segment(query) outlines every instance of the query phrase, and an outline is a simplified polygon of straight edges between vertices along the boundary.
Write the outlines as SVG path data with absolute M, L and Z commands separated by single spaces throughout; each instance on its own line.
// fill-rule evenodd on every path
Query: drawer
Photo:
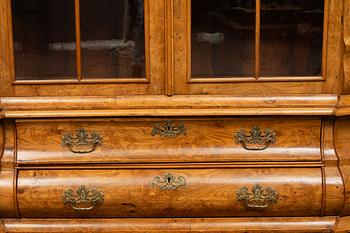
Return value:
M 19 212 L 22 217 L 165 217 L 218 217 L 249 216 L 319 216 L 322 211 L 322 202 L 336 213 L 342 208 L 344 200 L 340 173 L 328 179 L 333 180 L 326 188 L 332 192 L 332 200 L 326 200 L 323 191 L 322 173 L 320 168 L 231 168 L 229 169 L 164 169 L 102 170 L 23 170 L 19 171 L 17 192 Z
M 321 118 L 276 117 L 250 118 L 232 118 L 175 118 L 167 119 L 153 118 L 93 119 L 51 120 L 20 120 L 16 121 L 17 135 L 17 156 L 18 164 L 38 164 L 125 163 L 176 162 L 233 162 L 238 161 L 242 162 L 259 161 L 321 161 L 320 146 Z

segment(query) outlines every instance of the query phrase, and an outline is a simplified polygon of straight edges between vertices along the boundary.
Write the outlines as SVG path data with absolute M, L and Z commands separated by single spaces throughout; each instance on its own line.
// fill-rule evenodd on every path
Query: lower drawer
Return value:
M 322 173 L 320 168 L 231 168 L 227 169 L 185 169 L 153 170 L 149 169 L 119 170 L 25 170 L 19 171 L 17 192 L 19 210 L 22 217 L 181 217 L 223 217 L 246 216 L 319 216 L 322 212 L 322 203 L 328 201 L 324 198 Z M 324 204 L 335 211 L 341 208 L 343 204 L 344 198 L 335 199 L 343 196 L 343 191 L 340 177 L 335 176 L 331 178 L 334 182 L 327 187 L 332 193 L 333 200 Z
M 265 233 L 347 233 L 346 229 L 350 230 L 350 227 L 343 230 L 336 231 L 336 225 L 346 225 L 342 222 L 349 221 L 345 219 L 338 221 L 336 217 L 319 217 L 317 218 L 225 218 L 203 219 L 193 219 L 189 218 L 183 219 L 168 219 L 164 218 L 158 219 L 79 219 L 75 220 L 65 219 L 26 219 L 20 220 L 12 219 L 4 220 L 3 225 L 4 232 L 9 233 L 79 233 L 85 232 L 94 233 L 166 233 L 164 232 L 178 233 Z

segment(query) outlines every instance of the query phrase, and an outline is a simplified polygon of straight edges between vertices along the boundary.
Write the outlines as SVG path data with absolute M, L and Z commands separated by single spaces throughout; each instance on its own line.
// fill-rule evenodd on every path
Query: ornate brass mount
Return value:
M 182 176 L 175 177 L 173 174 L 169 173 L 165 175 L 162 178 L 158 176 L 153 179 L 152 184 L 154 186 L 155 186 L 159 187 L 162 191 L 167 190 L 173 190 L 173 191 L 177 190 L 180 186 L 184 186 L 186 185 L 186 181 L 184 177 Z
M 158 134 L 162 137 L 169 138 L 174 138 L 182 134 L 182 135 L 186 135 L 186 129 L 184 125 L 182 124 L 181 123 L 176 125 L 174 121 L 169 120 L 165 120 L 162 125 L 158 124 L 153 127 L 152 132 L 152 136 L 154 136 Z
M 98 132 L 94 131 L 87 131 L 87 130 L 83 128 L 79 128 L 75 133 L 64 133 L 61 139 L 63 145 L 68 146 L 70 150 L 74 153 L 89 153 L 95 150 L 96 146 L 102 144 L 103 137 Z
M 236 192 L 237 196 L 237 200 L 243 203 L 245 207 L 249 209 L 262 210 L 267 208 L 271 205 L 277 203 L 279 198 L 279 195 L 277 191 L 269 187 L 270 188 L 263 189 L 261 185 L 259 184 L 255 184 L 251 190 L 253 192 L 249 192 L 248 188 L 247 187 L 243 187 L 241 188 Z
M 66 190 L 63 194 L 62 197 L 63 203 L 66 205 L 70 204 L 69 205 L 75 210 L 80 211 L 84 211 L 93 210 L 98 204 L 102 204 L 104 201 L 104 194 L 100 191 L 93 189 L 88 189 L 86 186 L 82 185 L 84 186 L 79 186 L 77 190 L 75 192 L 71 189 Z
M 236 142 L 236 144 L 240 144 L 247 150 L 264 150 L 269 147 L 270 144 L 274 144 L 276 141 L 277 137 L 275 131 L 268 128 L 266 128 L 263 132 L 259 127 L 253 126 L 250 130 L 249 134 L 243 129 L 235 133 L 234 137 Z

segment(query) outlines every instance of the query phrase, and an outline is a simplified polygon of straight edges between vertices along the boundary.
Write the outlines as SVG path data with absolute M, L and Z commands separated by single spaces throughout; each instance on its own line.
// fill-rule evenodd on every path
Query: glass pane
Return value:
M 72 78 L 76 75 L 75 54 L 74 2 L 71 0 L 12 0 L 13 30 L 14 49 L 15 61 L 15 71 L 17 80 L 61 79 L 68 78 Z
M 191 52 L 192 60 L 191 64 L 192 68 L 192 77 L 248 76 L 254 76 L 254 62 L 255 26 L 255 0 L 192 0 L 192 22 L 191 26 L 192 30 L 192 39 Z
M 317 76 L 321 75 L 322 65 L 322 49 L 324 0 L 261 0 L 261 76 Z
M 145 77 L 145 47 L 144 24 L 144 0 L 83 0 L 81 3 L 81 27 L 82 67 L 83 77 L 90 78 Z

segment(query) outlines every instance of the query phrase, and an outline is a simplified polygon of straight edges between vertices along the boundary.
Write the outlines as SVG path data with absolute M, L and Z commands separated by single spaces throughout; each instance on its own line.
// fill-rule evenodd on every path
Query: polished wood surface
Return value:
M 149 0 L 145 2 L 146 78 L 84 79 L 81 68 L 84 62 L 80 54 L 76 57 L 78 72 L 75 80 L 15 80 L 14 47 L 11 8 L 11 0 L 0 0 L 0 233 L 117 232 L 145 232 L 161 233 L 165 232 L 266 233 L 350 233 L 350 225 L 350 77 L 350 0 L 325 0 L 323 45 L 323 51 L 321 75 L 286 77 L 258 77 L 262 72 L 262 64 L 276 70 L 293 69 L 288 62 L 278 58 L 287 54 L 283 49 L 269 59 L 264 59 L 260 50 L 265 45 L 260 40 L 264 32 L 255 26 L 252 31 L 256 46 L 252 63 L 256 76 L 241 78 L 211 77 L 205 79 L 191 76 L 191 0 Z M 248 131 L 254 126 L 275 130 L 277 141 L 260 150 L 247 150 L 234 140 L 234 134 L 241 129 Z M 103 141 L 90 152 L 74 153 L 61 139 L 65 132 L 73 133 L 79 128 L 94 130 L 103 135 Z M 165 120 L 173 120 L 175 125 L 184 124 L 187 131 L 173 138 L 162 137 L 158 134 L 152 136 L 152 129 Z M 237 199 L 238 189 L 247 187 L 245 199 L 250 198 L 250 204 L 262 204 L 261 198 L 276 198 L 276 192 L 263 190 L 269 188 L 278 191 L 278 200 L 259 210 L 245 207 L 247 203 Z M 309 49 L 299 49 L 297 67 L 306 67 L 312 57 L 320 57 Z M 88 189 L 95 189 L 103 193 L 103 199 L 93 207 L 84 192 L 83 184 Z M 64 203 L 64 196 L 75 195 L 79 187 L 83 190 L 80 197 L 83 201 Z M 260 26 L 265 13 L 256 11 L 253 21 Z M 282 38 L 268 46 L 275 49 L 283 43 Z M 78 30 L 81 10 L 77 6 L 76 14 Z M 97 55 L 91 63 L 104 62 Z M 305 38 L 300 38 L 292 43 L 303 44 Z M 262 191 L 257 185 L 254 194 L 252 190 L 254 184 L 261 184 Z M 76 39 L 81 48 L 79 32 Z M 306 28 L 300 22 L 296 28 Z M 256 0 L 258 10 L 262 2 Z M 169 179 L 168 173 L 176 177 Z
M 107 98 L 91 97 L 46 97 L 44 98 L 36 97 L 10 98 L 12 97 L 0 98 L 0 105 L 2 109 L 2 115 L 7 118 L 60 117 L 89 117 L 93 116 L 97 117 L 120 116 L 210 116 L 259 115 L 335 115 L 339 107 L 346 108 L 347 104 L 350 106 L 350 101 L 346 102 L 344 100 L 349 98 L 341 98 L 339 104 L 337 95 L 319 95 L 315 96 L 307 95 L 285 96 L 229 96 L 179 95 L 170 97 L 162 96 L 146 95 L 144 96 L 120 96 Z
M 213 78 L 197 80 L 190 76 L 191 66 L 190 62 L 191 58 L 190 50 L 191 46 L 191 17 L 190 0 L 176 0 L 174 3 L 174 32 L 176 36 L 174 38 L 174 69 L 176 78 L 175 87 L 175 94 L 214 94 L 218 95 L 223 94 L 232 95 L 263 95 L 276 93 L 293 94 L 310 93 L 310 94 L 339 92 L 342 87 L 341 80 L 337 80 L 342 74 L 342 57 L 342 45 L 338 42 L 342 40 L 342 25 L 341 18 L 343 7 L 343 0 L 329 1 L 327 18 L 330 26 L 327 31 L 327 35 L 325 39 L 327 42 L 327 48 L 324 53 L 326 57 L 325 80 L 319 79 L 310 80 L 306 77 L 293 78 L 283 77 L 262 78 L 258 82 L 254 77 L 248 78 Z M 275 59 L 272 56 L 271 60 Z
M 149 5 L 149 11 L 145 12 L 146 20 L 146 34 L 147 48 L 148 62 L 149 79 L 137 80 L 130 79 L 112 80 L 108 79 L 100 80 L 88 80 L 84 81 L 72 80 L 51 80 L 39 82 L 40 81 L 15 81 L 12 34 L 11 19 L 11 0 L 0 0 L 0 16 L 1 20 L 0 29 L 0 45 L 2 52 L 0 58 L 0 75 L 1 79 L 0 92 L 0 96 L 34 96 L 38 95 L 51 96 L 79 96 L 83 95 L 90 96 L 104 96 L 127 95 L 154 94 L 165 94 L 165 88 L 164 82 L 165 72 L 165 47 L 164 43 L 165 25 L 165 2 L 162 0 L 151 1 Z
M 15 150 L 16 146 L 15 130 L 13 122 L 6 120 L 0 124 L 0 180 L 0 216 L 9 218 L 18 217 L 17 209 L 16 194 L 16 173 L 14 169 L 16 162 L 16 154 Z
M 340 218 L 338 221 L 335 232 L 338 233 L 348 233 L 350 228 L 350 217 L 342 217 L 344 218 Z
M 346 116 L 350 115 L 350 95 L 344 95 L 339 98 L 338 108 L 336 112 L 336 115 L 339 116 Z
M 343 36 L 344 34 L 344 53 L 343 62 L 344 78 L 344 82 L 343 93 L 350 94 L 350 1 L 348 0 L 344 0 L 344 17 L 343 21 L 344 29 Z
M 143 118 L 83 119 L 56 121 L 58 120 L 16 120 L 17 138 L 17 161 L 19 165 L 32 164 L 55 164 L 110 163 L 139 163 L 162 162 L 225 162 L 234 161 L 238 162 L 259 161 L 321 161 L 320 146 L 321 118 L 286 117 L 282 118 L 274 117 L 248 118 L 227 117 L 227 118 Z M 62 145 L 61 137 L 65 132 L 74 133 L 80 128 L 97 132 L 103 136 L 103 144 L 97 146 L 95 151 L 88 153 L 74 153 L 66 146 Z M 276 132 L 276 142 L 261 150 L 252 150 L 246 149 L 239 143 L 235 142 L 234 135 L 243 128 L 248 133 L 255 125 L 263 131 L 268 128 Z M 162 127 L 167 120 L 171 120 L 175 126 L 183 124 L 186 130 L 186 135 L 182 134 L 174 137 L 163 137 L 159 135 L 151 135 L 154 127 Z
M 193 219 L 189 218 L 183 219 L 168 219 L 164 218 L 156 219 L 83 219 L 79 220 L 59 219 L 46 220 L 42 219 L 24 219 L 20 220 L 14 219 L 8 219 L 3 222 L 4 228 L 4 232 L 9 233 L 55 233 L 62 232 L 71 233 L 86 232 L 95 233 L 99 232 L 106 233 L 129 233 L 133 232 L 144 233 L 148 232 L 161 233 L 167 232 L 182 233 L 198 233 L 202 232 L 219 233 L 288 233 L 346 233 L 345 228 L 338 231 L 333 231 L 337 224 L 337 218 L 333 217 L 313 218 L 237 218 L 236 219 L 224 218 L 204 219 L 206 218 Z M 346 218 L 344 221 L 338 221 L 341 223 L 345 222 Z
M 20 171 L 18 179 L 18 195 L 19 210 L 22 217 L 189 217 L 193 216 L 202 217 L 257 216 L 311 216 L 320 215 L 322 203 L 322 177 L 321 170 L 316 168 L 312 169 L 304 168 L 276 169 L 226 169 L 176 170 L 172 169 L 154 170 L 60 170 L 47 171 L 43 170 Z M 104 202 L 91 211 L 81 212 L 74 210 L 69 206 L 65 206 L 62 200 L 62 195 L 66 189 L 75 189 L 82 185 L 104 192 Z M 279 199 L 277 203 L 260 210 L 248 209 L 237 200 L 236 192 L 243 187 L 247 187 L 250 193 L 254 184 L 260 184 L 264 188 L 271 188 L 279 192 Z M 185 180 L 186 184 L 174 190 L 162 190 L 157 186 L 152 185 L 153 179 L 158 176 L 162 178 L 169 173 L 177 177 L 182 176 Z M 340 199 L 324 203 L 331 209 L 335 207 L 337 214 L 342 209 L 343 199 L 342 181 L 327 182 L 328 191 Z M 339 180 L 339 174 L 327 174 L 334 180 Z
M 342 173 L 343 178 L 345 187 L 345 193 L 344 191 L 345 196 L 344 209 L 342 215 L 350 215 L 350 155 L 349 140 L 347 140 L 350 136 L 350 119 L 349 117 L 345 117 L 343 118 L 339 118 L 336 123 L 335 130 L 335 145 L 336 147 L 338 157 L 339 155 L 340 164 L 339 162 L 340 169 Z
M 342 26 L 342 16 L 348 7 L 346 0 L 326 1 L 325 18 L 324 54 L 323 65 L 325 77 L 310 79 L 303 77 L 284 77 L 262 78 L 261 82 L 255 83 L 256 79 L 252 77 L 253 83 L 238 83 L 234 80 L 222 80 L 218 79 L 201 81 L 201 83 L 186 83 L 189 70 L 189 54 L 190 42 L 188 38 L 190 31 L 188 24 L 190 15 L 189 0 L 178 0 L 166 5 L 166 1 L 157 0 L 150 3 L 149 9 L 146 13 L 149 30 L 145 37 L 149 39 L 149 46 L 150 83 L 133 83 L 132 79 L 122 80 L 119 84 L 109 80 L 82 80 L 78 86 L 78 81 L 53 80 L 41 83 L 33 82 L 22 82 L 16 81 L 13 86 L 14 69 L 10 0 L 1 0 L 0 15 L 3 20 L 0 29 L 2 53 L 0 63 L 2 81 L 0 96 L 111 96 L 127 94 L 189 94 L 264 95 L 283 94 L 287 95 L 294 94 L 341 94 L 344 85 L 346 90 L 348 85 L 344 83 L 343 66 L 343 45 L 344 37 L 347 46 L 347 29 Z M 346 13 L 344 23 L 348 22 Z M 345 55 L 345 64 L 349 63 Z M 343 30 L 346 31 L 343 38 Z M 223 81 L 228 82 L 223 85 Z

